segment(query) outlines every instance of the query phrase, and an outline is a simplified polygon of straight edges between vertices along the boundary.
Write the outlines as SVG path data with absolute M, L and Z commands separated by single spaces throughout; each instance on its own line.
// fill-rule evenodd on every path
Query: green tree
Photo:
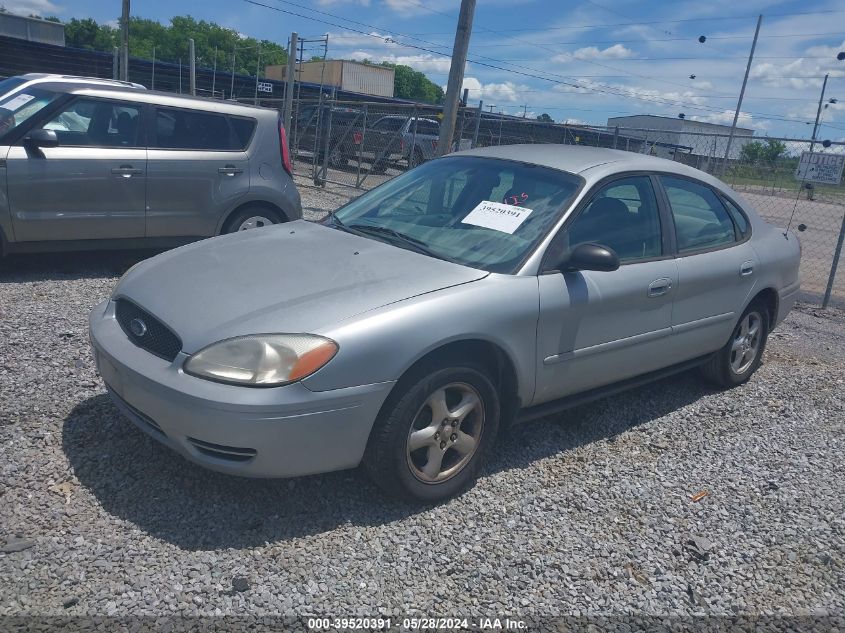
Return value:
M 553 123 L 554 121 L 550 115 L 546 113 L 542 113 L 541 115 L 537 116 L 537 120 L 539 121 Z
M 761 164 L 772 165 L 787 154 L 787 147 L 783 142 L 773 139 L 766 139 L 765 143 L 758 141 L 753 141 L 745 144 L 740 153 L 740 161 L 749 164 Z
M 421 72 L 413 70 L 410 66 L 393 64 L 386 62 L 382 62 L 382 66 L 393 68 L 395 72 L 394 87 L 394 97 L 429 103 L 437 104 L 441 103 L 444 95 L 442 88 L 430 80 Z
M 198 65 L 213 67 L 216 52 L 218 70 L 231 70 L 233 49 L 235 53 L 235 69 L 238 73 L 254 75 L 257 67 L 261 75 L 266 65 L 284 64 L 287 60 L 287 51 L 274 42 L 241 36 L 238 32 L 203 20 L 198 21 L 190 16 L 173 17 L 167 26 L 154 20 L 132 17 L 129 23 L 129 50 L 131 56 L 151 60 L 155 52 L 155 59 L 175 62 L 180 59 L 186 64 L 188 57 L 188 39 L 193 37 Z M 73 18 L 65 26 L 66 43 L 69 47 L 110 52 L 119 44 L 119 29 L 88 19 Z

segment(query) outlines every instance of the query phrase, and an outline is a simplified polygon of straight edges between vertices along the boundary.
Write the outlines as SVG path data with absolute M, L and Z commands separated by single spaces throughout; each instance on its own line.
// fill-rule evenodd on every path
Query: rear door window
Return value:
M 150 147 L 161 149 L 220 151 L 244 150 L 247 145 L 255 127 L 255 120 L 246 118 L 232 117 L 222 114 L 172 108 L 157 108 L 153 124 L 154 140 Z
M 690 180 L 668 176 L 660 176 L 671 207 L 675 225 L 678 248 L 680 253 L 720 247 L 734 243 L 736 239 L 734 224 L 729 214 L 714 191 L 706 186 Z

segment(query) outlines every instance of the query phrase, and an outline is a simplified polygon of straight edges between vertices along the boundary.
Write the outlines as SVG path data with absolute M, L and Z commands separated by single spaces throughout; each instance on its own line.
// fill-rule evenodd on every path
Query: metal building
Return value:
M 660 157 L 681 160 L 684 153 L 683 161 L 700 168 L 706 168 L 709 161 L 724 159 L 731 127 L 727 125 L 722 125 L 686 119 L 653 115 L 633 115 L 608 118 L 607 123 L 609 127 L 619 127 L 619 133 L 631 137 L 643 139 L 643 151 Z M 754 129 L 736 127 L 729 158 L 733 160 L 738 159 L 745 144 L 753 141 Z
M 49 21 L 38 18 L 17 15 L 6 12 L 0 12 L 0 35 L 34 42 L 61 46 L 65 46 L 65 35 L 63 23 Z
M 356 93 L 381 97 L 394 97 L 394 69 L 388 67 L 362 63 L 348 60 L 308 61 L 300 64 L 297 68 L 296 80 L 309 83 L 321 84 L 327 87 L 334 87 L 340 90 Z M 286 65 L 272 65 L 265 68 L 265 78 L 283 81 L 286 77 Z

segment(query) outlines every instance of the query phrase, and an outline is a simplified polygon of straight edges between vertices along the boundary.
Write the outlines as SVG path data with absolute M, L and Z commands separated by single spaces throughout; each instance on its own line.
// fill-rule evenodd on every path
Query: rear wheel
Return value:
M 425 162 L 425 158 L 422 151 L 419 147 L 415 147 L 413 151 L 409 160 L 409 167 L 413 168 L 420 165 Z
M 726 345 L 701 367 L 702 374 L 711 382 L 724 387 L 729 387 L 741 384 L 747 381 L 760 365 L 767 341 L 769 324 L 767 311 L 761 303 L 754 303 L 744 311 Z
M 279 223 L 283 221 L 278 212 L 273 209 L 263 205 L 254 205 L 245 208 L 235 213 L 227 222 L 222 231 L 223 234 L 264 227 Z
M 475 481 L 485 455 L 493 444 L 499 426 L 500 406 L 495 388 L 483 369 L 474 367 L 443 367 L 411 380 L 407 387 L 386 405 L 371 435 L 364 460 L 365 468 L 375 483 L 391 494 L 410 500 L 433 502 L 443 500 L 461 492 Z

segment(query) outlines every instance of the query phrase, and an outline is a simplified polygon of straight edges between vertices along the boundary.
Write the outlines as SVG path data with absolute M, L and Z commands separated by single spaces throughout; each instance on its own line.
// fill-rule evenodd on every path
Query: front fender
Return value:
M 496 345 L 508 356 L 515 369 L 517 380 L 517 395 L 525 402 L 530 401 L 534 393 L 536 365 L 536 331 L 539 309 L 537 277 L 498 275 L 490 275 L 482 279 L 419 296 L 376 309 L 315 333 L 330 337 L 339 344 L 339 352 L 326 366 L 304 381 L 306 387 L 318 391 L 397 380 L 417 361 L 430 352 L 449 343 L 464 340 L 482 340 Z

